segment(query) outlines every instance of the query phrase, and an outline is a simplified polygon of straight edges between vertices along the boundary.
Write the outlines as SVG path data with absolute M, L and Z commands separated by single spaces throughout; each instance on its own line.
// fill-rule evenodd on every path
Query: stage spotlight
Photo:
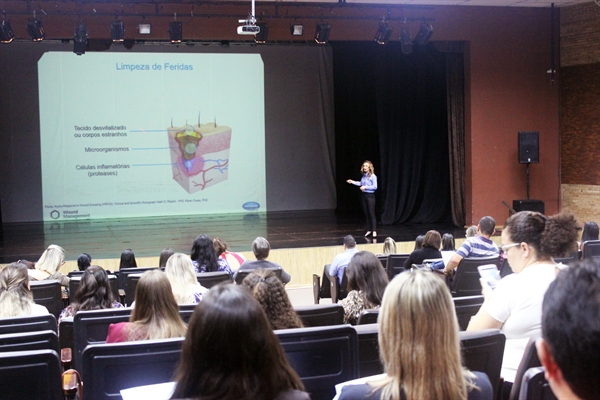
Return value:
M 433 29 L 431 25 L 425 22 L 421 23 L 420 28 L 416 36 L 415 35 L 414 43 L 421 46 L 425 45 L 430 39 L 432 37 L 433 33 Z
M 88 34 L 85 26 L 82 22 L 74 31 L 74 45 L 73 52 L 79 56 L 85 53 L 87 45 L 87 38 Z
M 302 36 L 303 34 L 303 25 L 301 24 L 295 24 L 291 26 L 290 30 L 292 35 L 295 36 Z
M 183 34 L 182 33 L 182 22 L 180 21 L 173 21 L 169 23 L 169 32 L 171 43 L 176 44 L 177 44 L 181 43 Z
M 314 38 L 315 42 L 319 44 L 327 44 L 329 39 L 330 31 L 330 25 L 326 23 L 317 23 L 316 28 L 316 30 Z
M 46 36 L 45 32 L 42 25 L 42 21 L 34 17 L 28 19 L 27 28 L 28 33 L 30 37 L 33 41 L 43 41 Z
M 3 43 L 9 43 L 13 41 L 15 37 L 14 33 L 12 29 L 9 21 L 4 19 L 5 20 L 0 21 L 0 42 Z
M 256 24 L 260 29 L 260 31 L 254 35 L 255 37 L 255 43 L 260 44 L 265 44 L 268 39 L 268 24 L 264 22 L 260 22 Z
M 124 40 L 124 25 L 123 21 L 117 20 L 111 22 L 111 35 L 113 43 L 122 43 Z
M 413 49 L 413 43 L 411 40 L 411 36 L 409 32 L 405 29 L 402 29 L 400 38 L 401 44 L 401 50 L 403 54 L 407 55 L 412 53 Z
M 139 23 L 138 28 L 138 32 L 141 34 L 150 34 L 151 32 L 151 24 L 149 23 Z
M 383 21 L 384 22 L 381 22 L 375 36 L 375 41 L 379 44 L 386 44 L 390 37 L 392 33 L 393 29 L 389 27 L 388 23 Z

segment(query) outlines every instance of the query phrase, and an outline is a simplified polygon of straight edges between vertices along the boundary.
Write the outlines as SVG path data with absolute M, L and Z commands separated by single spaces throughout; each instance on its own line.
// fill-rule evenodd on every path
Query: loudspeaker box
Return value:
M 529 199 L 531 200 L 513 200 L 513 208 L 516 212 L 525 211 L 535 211 L 540 213 L 545 214 L 545 205 L 544 201 L 540 200 L 535 200 Z
M 534 163 L 539 163 L 539 132 L 527 132 L 520 131 L 518 134 L 518 153 L 519 163 L 523 164 Z

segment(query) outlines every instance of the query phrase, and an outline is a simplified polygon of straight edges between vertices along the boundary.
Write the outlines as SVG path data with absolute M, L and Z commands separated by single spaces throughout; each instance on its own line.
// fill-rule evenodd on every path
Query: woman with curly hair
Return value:
M 522 211 L 511 216 L 506 221 L 501 235 L 502 251 L 514 273 L 500 279 L 493 292 L 485 280 L 481 280 L 483 288 L 484 302 L 477 314 L 472 319 L 467 330 L 492 329 L 501 329 L 506 338 L 501 374 L 505 382 L 505 390 L 509 391 L 515 378 L 518 366 L 530 337 L 541 336 L 541 318 L 543 297 L 549 285 L 555 278 L 558 268 L 552 257 L 560 257 L 572 251 L 577 240 L 580 229 L 573 215 L 563 214 L 547 217 L 538 212 Z
M 0 318 L 14 317 L 34 315 L 45 315 L 50 313 L 46 307 L 34 303 L 32 294 L 29 288 L 28 268 L 25 264 L 18 262 L 6 265 L 0 272 Z
M 233 272 L 225 259 L 217 257 L 217 254 L 212 240 L 206 235 L 200 235 L 194 240 L 190 257 L 192 261 L 195 271 L 200 273 L 205 272 L 224 271 L 228 272 L 231 277 Z
M 281 280 L 277 277 L 273 271 L 260 268 L 253 271 L 243 280 L 242 285 L 249 288 L 254 298 L 259 302 L 266 314 L 271 326 L 275 330 L 280 329 L 299 328 L 303 327 L 301 320 L 294 310 Z

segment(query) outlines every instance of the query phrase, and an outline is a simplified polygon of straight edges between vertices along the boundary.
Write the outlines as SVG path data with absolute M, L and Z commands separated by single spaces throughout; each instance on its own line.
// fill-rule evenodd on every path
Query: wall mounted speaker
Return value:
M 534 163 L 539 163 L 539 132 L 518 132 L 518 153 L 519 163 L 523 164 Z

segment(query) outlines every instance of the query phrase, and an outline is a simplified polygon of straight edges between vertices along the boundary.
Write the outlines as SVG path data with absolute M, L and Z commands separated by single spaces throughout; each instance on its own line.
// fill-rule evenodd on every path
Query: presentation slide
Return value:
M 38 63 L 43 206 L 45 221 L 61 220 L 251 212 L 266 211 L 264 76 L 263 62 L 259 54 L 93 53 L 80 56 L 66 52 L 47 52 Z

